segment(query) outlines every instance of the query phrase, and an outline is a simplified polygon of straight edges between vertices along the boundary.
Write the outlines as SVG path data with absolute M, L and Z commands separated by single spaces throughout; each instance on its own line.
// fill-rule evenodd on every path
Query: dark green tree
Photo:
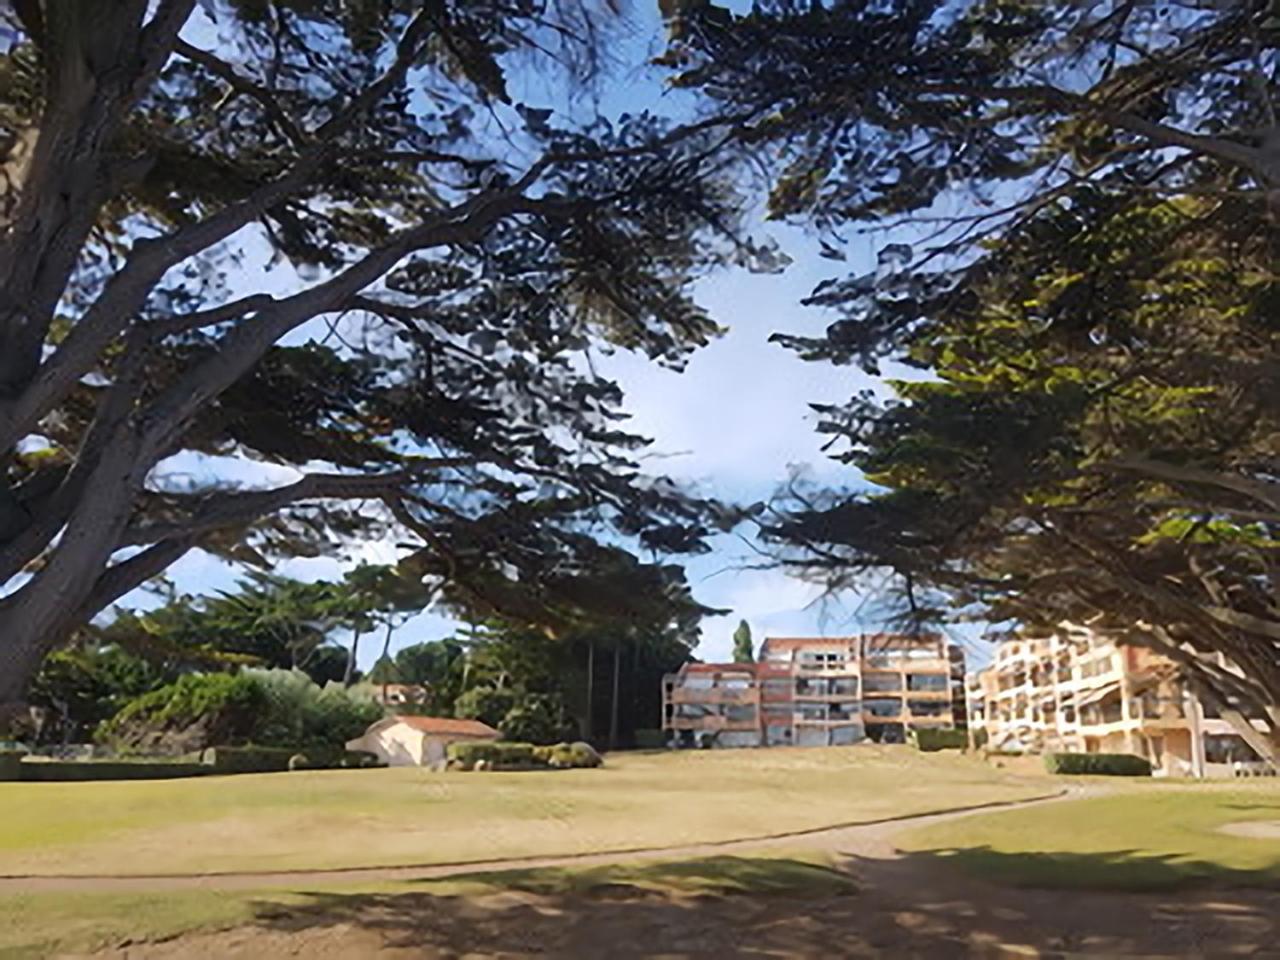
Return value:
M 751 629 L 746 620 L 740 620 L 739 624 L 733 633 L 733 662 L 738 663 L 754 663 L 754 650 Z
M 526 546 L 524 524 L 551 538 L 611 529 L 659 551 L 697 548 L 715 511 L 641 475 L 630 455 L 643 441 L 618 429 L 620 391 L 580 359 L 593 347 L 624 348 L 677 368 L 719 329 L 689 295 L 693 281 L 728 260 L 772 269 L 776 260 L 741 235 L 732 174 L 717 158 L 725 127 L 713 120 L 680 127 L 649 114 L 580 121 L 520 100 L 512 69 L 535 70 L 545 83 L 580 82 L 603 57 L 611 5 L 442 0 L 362 4 L 235 0 L 198 6 L 196 0 L 8 4 L 0 15 L 12 42 L 0 58 L 0 578 L 0 705 L 18 702 L 46 654 L 82 624 L 195 548 L 264 567 L 280 556 L 330 554 L 357 536 L 405 537 L 412 527 L 438 578 L 459 584 L 498 577 L 512 557 L 472 549 L 503 527 Z M 179 454 L 212 465 L 277 464 L 295 479 L 258 490 L 167 469 Z M 263 266 L 291 270 L 284 283 L 257 284 Z
M 1070 618 L 1165 652 L 1265 756 L 1280 747 L 1280 404 L 1277 259 L 1280 23 L 1269 4 L 1230 3 L 1195 9 L 1155 2 L 1014 4 L 1001 2 L 759 3 L 741 17 L 705 2 L 676 3 L 667 62 L 719 109 L 747 115 L 738 140 L 773 168 L 769 213 L 809 225 L 832 260 L 844 259 L 843 238 L 872 227 L 886 237 L 873 273 L 824 281 L 808 301 L 837 314 L 824 336 L 777 336 L 807 360 L 859 364 L 875 374 L 887 359 L 918 369 L 888 400 L 868 394 L 818 411 L 836 454 L 870 482 L 850 491 L 791 487 L 765 526 L 786 564 L 837 587 L 865 588 L 886 569 L 897 573 L 904 617 L 914 623 L 958 615 L 1042 628 Z M 1270 742 L 1254 733 L 1245 714 L 1268 721 Z M 1221 669 L 1215 655 L 1224 653 L 1240 672 Z

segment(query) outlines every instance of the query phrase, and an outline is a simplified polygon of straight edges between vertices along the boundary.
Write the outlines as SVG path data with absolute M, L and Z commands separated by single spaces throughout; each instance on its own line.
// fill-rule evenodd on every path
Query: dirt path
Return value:
M 893 855 L 889 836 L 907 826 L 920 826 L 989 811 L 1013 809 L 1107 793 L 1107 788 L 1073 786 L 1023 800 L 989 802 L 925 814 L 916 814 L 725 841 L 591 853 L 384 867 L 360 867 L 335 869 L 179 874 L 113 875 L 0 875 L 0 894 L 23 892 L 126 892 L 194 889 L 249 890 L 403 882 L 443 879 L 458 875 L 511 870 L 571 866 L 590 866 L 644 860 L 683 860 L 789 846 L 794 849 L 800 841 L 805 848 L 831 853 L 851 852 L 876 858 Z

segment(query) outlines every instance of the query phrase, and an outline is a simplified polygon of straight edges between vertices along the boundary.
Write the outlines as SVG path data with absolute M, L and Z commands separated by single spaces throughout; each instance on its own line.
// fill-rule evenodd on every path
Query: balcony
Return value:
M 684 687 L 677 687 L 670 693 L 670 702 L 678 704 L 755 704 L 758 699 L 758 691 L 751 689 L 739 689 L 723 687 L 698 688 Z

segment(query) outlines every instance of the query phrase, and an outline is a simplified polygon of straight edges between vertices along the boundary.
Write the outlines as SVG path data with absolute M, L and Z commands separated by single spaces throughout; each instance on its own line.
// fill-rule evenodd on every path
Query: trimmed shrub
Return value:
M 448 748 L 448 759 L 455 762 L 458 767 L 465 770 L 477 769 L 477 764 L 484 762 L 488 769 L 528 769 L 537 766 L 539 762 L 536 757 L 537 748 L 528 743 L 497 741 L 468 741 L 452 743 Z
M 0 752 L 0 781 L 16 781 L 22 778 L 22 759 L 26 752 L 17 750 L 5 750 Z
M 966 731 L 951 729 L 926 729 L 913 729 L 908 732 L 908 742 L 920 752 L 934 752 L 944 750 L 965 750 L 968 745 L 968 736 Z
M 217 772 L 204 764 L 179 762 L 94 761 L 30 761 L 21 763 L 21 780 L 29 782 L 75 782 L 168 779 L 204 776 Z
M 667 740 L 664 731 L 657 729 L 637 729 L 634 734 L 634 743 L 636 748 L 645 750 L 664 749 L 667 745 Z
M 1143 757 L 1126 754 L 1098 753 L 1049 753 L 1044 756 L 1044 761 L 1047 771 L 1052 774 L 1073 775 L 1133 776 L 1151 776 L 1151 763 Z
M 297 752 L 294 748 L 249 746 L 239 747 L 221 746 L 207 749 L 201 758 L 219 774 L 270 772 L 282 772 L 288 770 L 290 760 Z
M 574 743 L 562 743 L 552 746 L 536 748 L 535 755 L 542 763 L 554 769 L 591 768 L 602 766 L 603 760 L 590 744 L 583 742 Z

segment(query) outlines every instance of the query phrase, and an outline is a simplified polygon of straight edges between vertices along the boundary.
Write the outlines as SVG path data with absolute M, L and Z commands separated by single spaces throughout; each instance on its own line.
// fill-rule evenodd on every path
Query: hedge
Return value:
M 28 761 L 21 763 L 20 779 L 25 782 L 73 782 L 139 780 L 186 778 L 208 775 L 217 771 L 202 763 L 178 762 L 98 761 Z
M 589 744 L 580 741 L 572 744 L 562 743 L 553 746 L 537 747 L 534 751 L 535 757 L 542 763 L 554 769 L 583 768 L 594 768 L 602 765 L 603 761 L 599 754 Z
M 667 745 L 667 739 L 663 730 L 657 729 L 637 729 L 634 733 L 634 741 L 636 749 L 664 749 Z
M 495 769 L 512 769 L 531 768 L 540 764 L 535 755 L 536 749 L 533 744 L 518 742 L 492 741 L 464 741 L 452 743 L 448 747 L 448 758 L 464 769 L 474 769 L 477 763 L 483 762 Z
M 1126 754 L 1098 753 L 1049 753 L 1044 756 L 1045 767 L 1050 774 L 1079 775 L 1150 776 L 1152 771 L 1150 762 L 1142 757 Z
M 909 730 L 908 735 L 908 742 L 921 752 L 932 752 L 951 749 L 956 750 L 965 750 L 968 745 L 968 736 L 966 731 L 953 729 L 941 729 L 925 728 Z
M 0 781 L 16 781 L 21 779 L 23 765 L 21 760 L 26 753 L 16 750 L 0 751 Z
M 293 748 L 246 746 L 242 747 L 213 747 L 205 750 L 202 757 L 205 764 L 212 767 L 214 772 L 222 774 L 268 772 L 281 772 L 289 770 L 289 760 L 300 751 Z

